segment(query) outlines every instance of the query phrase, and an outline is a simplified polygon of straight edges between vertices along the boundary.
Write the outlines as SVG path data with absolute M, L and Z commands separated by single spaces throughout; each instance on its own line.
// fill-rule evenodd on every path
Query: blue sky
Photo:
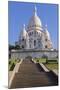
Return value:
M 8 26 L 9 40 L 9 44 L 13 44 L 16 43 L 14 42 L 18 40 L 20 33 L 22 29 L 23 24 L 28 25 L 30 19 L 33 14 L 33 12 L 35 5 L 34 3 L 20 2 L 13 1 L 9 1 L 8 4 Z M 54 4 L 44 4 L 36 3 L 37 11 L 37 13 L 41 20 L 43 26 L 45 26 L 47 23 L 47 27 L 50 34 L 54 49 L 55 48 L 59 47 L 58 46 L 58 32 L 59 34 L 58 29 L 58 5 Z

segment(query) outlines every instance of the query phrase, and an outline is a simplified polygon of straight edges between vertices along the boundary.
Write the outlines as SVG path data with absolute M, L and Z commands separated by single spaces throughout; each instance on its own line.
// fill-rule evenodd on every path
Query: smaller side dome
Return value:
M 49 40 L 50 40 L 50 35 L 47 29 L 47 25 L 45 25 L 45 33 Z
M 23 28 L 21 34 L 21 39 L 24 38 L 26 39 L 27 33 L 27 31 L 25 29 L 25 25 L 24 23 Z

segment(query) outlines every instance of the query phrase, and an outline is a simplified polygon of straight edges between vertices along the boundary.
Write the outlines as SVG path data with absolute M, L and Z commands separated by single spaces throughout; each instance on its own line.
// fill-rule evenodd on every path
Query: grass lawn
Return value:
M 34 61 L 36 61 L 38 63 L 52 63 L 50 64 L 54 63 L 52 64 L 58 63 L 58 61 L 56 57 L 55 59 L 53 58 L 49 60 L 45 58 L 35 58 Z
M 43 63 L 49 70 L 53 70 L 54 69 L 58 70 L 58 64 L 57 60 L 47 60 L 47 64 L 46 62 L 46 58 L 35 58 L 34 60 L 38 63 Z
M 55 69 L 58 70 L 58 64 L 56 63 L 47 63 L 49 64 L 44 64 L 47 68 L 51 70 Z
M 39 63 L 46 63 L 46 58 L 35 58 L 34 60 Z

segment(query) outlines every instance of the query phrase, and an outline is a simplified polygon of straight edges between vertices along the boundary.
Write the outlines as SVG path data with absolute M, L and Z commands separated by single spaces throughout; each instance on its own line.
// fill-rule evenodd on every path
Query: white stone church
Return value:
M 21 32 L 19 37 L 18 44 L 18 46 L 19 44 L 21 48 L 24 49 L 42 49 L 40 50 L 45 49 L 43 50 L 48 49 L 52 49 L 52 44 L 51 40 L 50 35 L 47 29 L 47 25 L 46 24 L 44 28 L 42 25 L 42 23 L 38 15 L 37 14 L 37 10 L 36 6 L 35 6 L 33 14 L 30 20 L 29 21 L 29 22 L 26 28 L 25 25 L 26 24 L 24 24 Z
M 44 56 L 44 55 L 51 58 L 54 57 L 54 58 L 58 56 L 58 51 L 53 49 L 51 40 L 50 35 L 47 29 L 47 25 L 46 24 L 44 28 L 40 19 L 37 14 L 37 9 L 35 6 L 33 14 L 30 20 L 28 26 L 27 24 L 26 28 L 24 24 L 23 27 L 19 36 L 19 38 L 17 42 L 15 44 L 20 46 L 22 48 L 18 50 L 12 50 L 11 52 L 11 56 L 12 60 L 14 57 L 15 59 L 20 58 L 21 59 L 22 58 L 23 59 L 29 56 L 33 57 L 31 58 L 36 58 L 34 57 L 39 58 L 40 58 Z

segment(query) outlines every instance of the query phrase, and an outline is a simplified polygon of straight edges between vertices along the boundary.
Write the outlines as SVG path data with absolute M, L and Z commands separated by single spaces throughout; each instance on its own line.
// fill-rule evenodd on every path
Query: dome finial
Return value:
M 35 4 L 34 13 L 35 17 L 37 14 L 37 9 Z
M 23 28 L 25 31 L 25 24 L 23 24 Z
M 24 29 L 25 28 L 25 24 L 23 24 Z

